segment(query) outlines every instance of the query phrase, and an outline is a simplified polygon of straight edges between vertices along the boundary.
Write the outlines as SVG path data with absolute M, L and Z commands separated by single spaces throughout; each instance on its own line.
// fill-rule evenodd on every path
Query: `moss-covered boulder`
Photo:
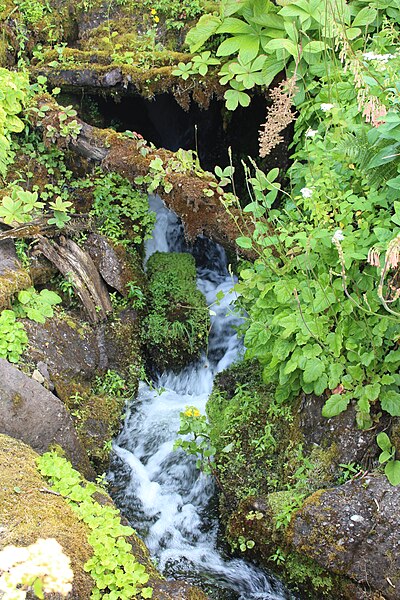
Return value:
M 44 385 L 51 387 L 71 414 L 77 433 L 96 471 L 101 474 L 107 468 L 111 440 L 119 431 L 125 400 L 136 393 L 141 365 L 139 328 L 136 311 L 124 310 L 110 322 L 96 329 L 81 321 L 71 314 L 57 315 L 42 324 L 24 320 L 29 339 L 29 347 L 24 355 L 25 369 L 40 371 L 45 380 Z
M 29 274 L 21 265 L 17 257 L 14 244 L 11 240 L 4 240 L 0 242 L 0 310 L 10 307 L 11 300 L 14 294 L 31 286 L 31 280 Z
M 165 253 L 157 252 L 150 257 L 147 266 L 147 271 L 149 279 L 149 295 L 150 305 L 149 312 L 143 323 L 143 335 L 144 347 L 150 361 L 159 372 L 168 369 L 178 370 L 197 358 L 206 345 L 210 324 L 209 312 L 203 294 L 196 288 L 196 271 L 194 258 L 190 254 L 184 253 Z
M 393 487 L 383 475 L 369 475 L 359 479 L 350 481 L 336 488 L 318 491 L 308 498 L 301 509 L 297 511 L 292 520 L 287 534 L 292 547 L 316 562 L 320 566 L 334 573 L 346 576 L 360 585 L 358 594 L 344 597 L 355 599 L 373 597 L 373 593 L 380 593 L 388 600 L 397 600 L 400 596 L 400 522 L 400 491 L 398 487 Z M 371 595 L 365 595 L 367 589 Z
M 40 538 L 54 538 L 60 543 L 65 553 L 71 560 L 71 564 L 74 574 L 72 593 L 67 597 L 71 600 L 89 600 L 94 583 L 91 577 L 84 569 L 85 563 L 92 557 L 93 551 L 87 540 L 90 531 L 60 494 L 52 493 L 47 482 L 38 472 L 36 462 L 38 455 L 29 447 L 19 441 L 4 435 L 0 434 L 0 550 L 9 545 L 27 546 L 35 542 Z M 136 560 L 145 566 L 146 571 L 150 576 L 148 585 L 153 588 L 153 600 L 206 600 L 206 596 L 198 589 L 184 582 L 166 581 L 155 568 L 145 545 L 134 533 L 127 538 Z M 96 493 L 96 501 L 101 505 L 112 505 L 112 501 L 106 493 Z M 48 597 L 57 600 L 59 596 L 52 595 Z
M 19 441 L 0 433 L 0 550 L 8 545 L 25 546 L 32 544 L 40 538 L 55 538 L 61 545 L 66 555 L 70 558 L 74 576 L 71 600 L 89 600 L 94 581 L 84 570 L 83 566 L 93 553 L 87 541 L 88 530 L 68 505 L 62 497 L 48 492 L 48 484 L 38 472 L 36 466 L 37 454 L 30 447 Z
M 72 464 L 87 476 L 93 476 L 85 451 L 77 435 L 70 415 L 61 401 L 39 383 L 19 370 L 4 359 L 0 359 L 0 432 L 21 440 L 28 444 L 38 452 L 42 453 L 55 446 L 61 447 Z

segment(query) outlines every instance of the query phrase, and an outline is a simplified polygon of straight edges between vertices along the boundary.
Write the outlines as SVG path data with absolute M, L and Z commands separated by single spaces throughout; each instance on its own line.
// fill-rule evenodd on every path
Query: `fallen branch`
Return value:
M 113 310 L 108 291 L 104 282 L 101 278 L 95 265 L 89 255 L 70 239 L 60 238 L 60 245 L 55 242 L 51 242 L 40 235 L 36 249 L 44 255 L 63 275 L 68 277 L 83 305 L 91 322 L 96 323 L 100 322 L 106 319 L 109 313 Z

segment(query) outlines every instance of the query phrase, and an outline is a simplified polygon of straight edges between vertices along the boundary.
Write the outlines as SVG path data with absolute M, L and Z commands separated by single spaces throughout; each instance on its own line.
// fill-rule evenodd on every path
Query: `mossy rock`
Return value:
M 184 253 L 163 253 L 157 252 L 150 257 L 147 266 L 147 271 L 149 279 L 149 291 L 150 307 L 149 312 L 143 323 L 143 338 L 145 350 L 148 358 L 158 371 L 163 371 L 167 369 L 178 370 L 199 357 L 201 352 L 206 346 L 210 324 L 209 313 L 204 296 L 196 287 L 196 271 L 194 258 L 190 254 Z
M 88 530 L 61 496 L 48 493 L 48 484 L 38 472 L 36 466 L 37 454 L 30 447 L 19 441 L 0 433 L 0 518 L 1 536 L 0 549 L 8 545 L 26 546 L 36 542 L 38 538 L 55 538 L 61 545 L 66 555 L 70 557 L 74 576 L 71 600 L 85 600 L 90 598 L 93 580 L 84 570 L 83 566 L 93 553 L 87 541 Z
M 31 286 L 32 284 L 29 273 L 22 267 L 17 257 L 13 241 L 9 240 L 3 240 L 0 244 L 0 310 L 10 307 L 12 297 L 18 292 Z

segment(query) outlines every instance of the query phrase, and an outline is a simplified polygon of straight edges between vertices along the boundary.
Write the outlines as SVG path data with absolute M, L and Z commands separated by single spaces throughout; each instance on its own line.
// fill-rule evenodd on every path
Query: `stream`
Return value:
M 220 600 L 286 600 L 294 598 L 277 579 L 242 559 L 231 559 L 218 542 L 218 517 L 213 479 L 196 470 L 194 457 L 188 457 L 182 450 L 172 451 L 179 427 L 180 413 L 188 405 L 195 405 L 204 415 L 207 398 L 211 392 L 214 375 L 226 368 L 241 355 L 242 344 L 233 327 L 240 322 L 229 306 L 234 302 L 232 288 L 233 280 L 227 269 L 224 249 L 203 237 L 193 250 L 198 268 L 198 286 L 214 312 L 207 354 L 177 374 L 171 372 L 160 375 L 152 387 L 141 381 L 138 396 L 128 408 L 123 429 L 114 442 L 114 454 L 109 479 L 115 490 L 114 501 L 144 540 L 159 569 L 165 576 L 188 581 L 201 586 L 210 597 Z M 153 236 L 146 245 L 146 259 L 155 251 L 188 251 L 185 245 L 182 228 L 177 217 L 165 207 L 157 196 L 150 199 L 151 209 L 158 214 Z M 219 291 L 224 292 L 224 298 L 219 305 L 213 304 Z

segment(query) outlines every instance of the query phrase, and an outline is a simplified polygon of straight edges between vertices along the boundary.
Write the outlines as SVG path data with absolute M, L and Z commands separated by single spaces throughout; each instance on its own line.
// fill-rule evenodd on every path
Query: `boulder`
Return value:
M 55 446 L 60 446 L 73 465 L 87 476 L 93 475 L 86 453 L 75 431 L 72 419 L 60 399 L 47 390 L 39 383 L 19 370 L 4 359 L 0 359 L 0 433 L 5 434 L 20 440 L 29 445 L 40 454 Z
M 23 357 L 27 363 L 36 366 L 40 363 L 42 375 L 46 377 L 42 368 L 46 368 L 51 381 L 54 385 L 57 395 L 63 399 L 64 393 L 64 388 L 72 389 L 73 383 L 89 383 L 95 376 L 98 369 L 102 367 L 102 361 L 107 366 L 106 360 L 102 360 L 102 355 L 98 342 L 96 331 L 86 324 L 79 321 L 70 315 L 61 316 L 57 315 L 46 320 L 44 324 L 25 319 L 24 324 L 29 340 L 29 346 Z
M 119 292 L 123 296 L 127 296 L 128 289 L 126 284 L 130 281 L 136 281 L 136 274 L 130 263 L 130 259 L 126 249 L 122 246 L 113 246 L 104 236 L 94 233 L 89 235 L 85 243 L 85 249 L 89 254 L 96 266 L 100 274 L 108 285 Z
M 0 242 L 0 310 L 9 307 L 10 303 L 10 299 L 15 293 L 31 286 L 31 280 L 28 272 L 24 269 L 22 267 L 17 257 L 14 244 L 12 240 L 4 240 Z
M 318 491 L 311 495 L 293 517 L 287 533 L 291 546 L 298 552 L 307 556 L 329 571 L 349 578 L 372 592 L 383 595 L 386 600 L 398 600 L 400 596 L 400 487 L 392 487 L 384 475 L 371 475 L 360 479 L 352 480 L 336 488 Z M 367 597 L 361 588 L 357 594 L 352 596 L 352 600 L 360 600 Z
M 335 465 L 353 462 L 371 468 L 376 461 L 379 450 L 375 442 L 376 435 L 381 430 L 386 429 L 390 424 L 390 419 L 387 412 L 380 417 L 378 431 L 376 427 L 365 430 L 360 430 L 357 425 L 356 414 L 356 401 L 351 402 L 346 411 L 332 418 L 328 419 L 322 416 L 322 409 L 325 402 L 325 398 L 304 395 L 299 403 L 296 416 L 296 426 L 301 433 L 308 449 L 316 445 L 325 448 L 335 448 Z
M 68 600 L 89 600 L 94 580 L 84 571 L 83 566 L 93 553 L 87 541 L 88 530 L 61 496 L 46 492 L 50 486 L 36 469 L 36 452 L 22 442 L 0 433 L 0 550 L 9 545 L 26 546 L 36 542 L 40 538 L 54 538 L 62 545 L 65 554 L 71 559 L 71 566 L 74 573 L 73 588 Z

